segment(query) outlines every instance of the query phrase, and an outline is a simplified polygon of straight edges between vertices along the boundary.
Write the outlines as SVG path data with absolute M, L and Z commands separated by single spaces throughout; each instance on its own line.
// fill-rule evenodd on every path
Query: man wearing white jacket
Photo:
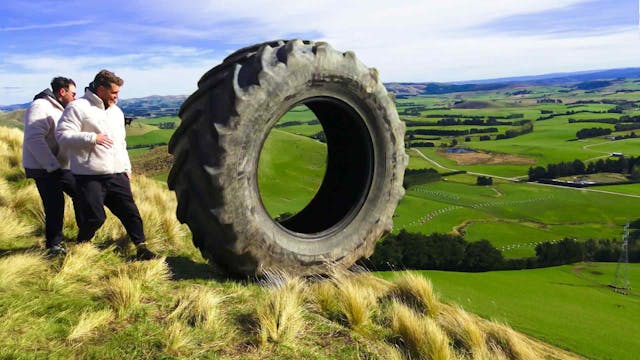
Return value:
M 51 82 L 51 89 L 46 89 L 35 96 L 33 101 L 25 113 L 24 120 L 23 164 L 27 178 L 33 178 L 43 203 L 45 215 L 45 245 L 49 255 L 62 255 L 66 253 L 62 241 L 62 232 L 65 202 L 63 192 L 68 194 L 73 200 L 76 216 L 76 221 L 80 223 L 80 215 L 75 198 L 76 189 L 75 180 L 69 169 L 68 161 L 65 151 L 61 149 L 55 138 L 55 129 L 65 107 L 75 99 L 76 91 L 74 80 L 63 77 L 55 77 Z
M 78 201 L 83 213 L 83 221 L 78 233 L 78 242 L 89 241 L 106 220 L 105 205 L 119 219 L 124 226 L 130 238 L 136 246 L 138 258 L 144 260 L 156 257 L 146 246 L 142 220 L 132 195 L 129 178 L 131 166 L 126 147 L 125 121 L 123 112 L 116 104 L 120 88 L 125 81 L 108 70 L 102 70 L 95 76 L 94 80 L 85 91 L 85 95 L 68 106 L 63 113 L 56 130 L 56 137 L 59 143 L 69 149 L 69 158 L 72 172 L 75 176 L 78 189 Z

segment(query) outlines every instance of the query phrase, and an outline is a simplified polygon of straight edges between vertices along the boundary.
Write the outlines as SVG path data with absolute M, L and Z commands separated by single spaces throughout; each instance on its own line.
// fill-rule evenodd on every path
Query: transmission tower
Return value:
M 622 294 L 628 294 L 630 290 L 629 274 L 628 257 L 628 247 L 629 227 L 629 223 L 627 223 L 624 230 L 622 245 L 620 256 L 618 261 L 614 280 L 611 286 L 613 290 Z

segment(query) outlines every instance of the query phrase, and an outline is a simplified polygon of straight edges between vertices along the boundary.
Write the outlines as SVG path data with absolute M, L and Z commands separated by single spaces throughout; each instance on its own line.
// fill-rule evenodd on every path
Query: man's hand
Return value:
M 103 146 L 107 148 L 111 148 L 113 144 L 113 140 L 109 138 L 109 136 L 105 134 L 97 134 L 96 139 L 96 144 L 99 145 Z

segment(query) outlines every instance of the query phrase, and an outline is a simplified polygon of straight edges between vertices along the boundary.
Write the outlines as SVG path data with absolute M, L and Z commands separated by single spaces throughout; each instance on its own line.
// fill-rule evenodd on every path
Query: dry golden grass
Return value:
M 38 279 L 42 278 L 49 273 L 49 263 L 45 260 L 41 254 L 35 253 L 21 253 L 0 258 L 0 290 L 5 290 L 16 289 L 18 285 Z
M 433 288 L 431 281 L 425 277 L 412 272 L 404 272 L 393 279 L 392 295 L 402 302 L 418 311 L 427 315 L 433 318 L 440 310 L 440 304 L 439 297 Z
M 328 280 L 309 282 L 280 273 L 269 277 L 267 290 L 240 283 L 185 284 L 182 279 L 173 281 L 165 259 L 128 263 L 110 247 L 102 251 L 90 244 L 71 245 L 65 260 L 49 262 L 39 252 L 0 256 L 0 357 L 16 358 L 46 356 L 46 351 L 75 358 L 91 356 L 84 348 L 88 340 L 107 355 L 138 346 L 129 343 L 123 347 L 108 341 L 101 343 L 101 335 L 113 339 L 105 329 L 138 326 L 150 333 L 145 335 L 154 344 L 147 355 L 188 358 L 210 356 L 225 358 L 276 358 L 282 350 L 289 359 L 306 354 L 299 351 L 300 340 L 336 355 L 330 347 L 357 348 L 347 350 L 348 357 L 363 357 L 385 359 L 509 359 L 574 358 L 572 355 L 519 334 L 507 326 L 486 321 L 439 301 L 429 281 L 415 274 L 404 273 L 390 283 L 367 273 L 352 273 L 337 268 Z M 19 163 L 22 137 L 22 132 L 0 129 L 0 216 L 3 220 L 0 236 L 6 243 L 22 237 L 27 246 L 40 242 L 44 227 L 41 201 L 32 181 L 20 186 L 11 183 L 24 176 Z M 175 219 L 176 198 L 163 185 L 141 176 L 135 176 L 132 185 L 152 250 L 176 254 L 194 250 L 187 229 Z M 118 219 L 108 212 L 107 221 L 96 235 L 94 242 L 109 244 L 123 240 L 125 232 Z M 77 231 L 71 203 L 67 201 L 64 224 L 65 235 Z M 238 313 L 256 315 L 250 319 L 236 318 Z M 321 325 L 311 321 L 324 316 Z M 259 344 L 272 346 L 253 346 L 257 334 Z M 219 349 L 221 353 L 211 353 L 209 349 Z M 239 322 L 226 321 L 227 316 Z M 123 242 L 131 250 L 131 243 Z
M 529 360 L 540 359 L 541 353 L 533 348 L 529 343 L 525 337 L 515 331 L 507 325 L 486 321 L 482 323 L 481 328 L 486 336 L 489 349 L 495 354 L 499 354 L 507 359 Z
M 37 227 L 30 223 L 25 222 L 12 208 L 0 207 L 0 219 L 2 219 L 2 224 L 0 227 L 0 241 L 10 241 L 15 239 L 32 235 Z
M 184 290 L 177 300 L 173 311 L 169 314 L 168 319 L 176 319 L 181 320 L 191 325 L 218 332 L 222 331 L 225 324 L 224 315 L 221 309 L 221 305 L 226 297 L 204 286 L 194 286 Z
M 174 322 L 167 326 L 164 339 L 164 351 L 175 356 L 179 356 L 188 351 L 193 346 L 194 342 L 193 338 L 189 331 L 188 327 L 179 322 Z
M 106 299 L 116 312 L 121 315 L 125 313 L 130 309 L 137 306 L 141 303 L 142 293 L 142 285 L 140 281 L 135 279 L 131 279 L 125 272 L 117 272 L 119 273 L 107 279 L 104 288 L 104 294 Z
M 126 265 L 125 270 L 131 278 L 139 281 L 146 286 L 156 286 L 171 279 L 171 272 L 166 262 L 165 263 L 166 258 L 162 257 L 161 258 L 144 261 L 133 262 Z
M 449 339 L 446 334 L 433 319 L 420 315 L 406 305 L 393 301 L 390 307 L 389 312 L 392 331 L 400 337 L 407 348 L 410 358 L 424 359 L 443 360 L 455 359 L 455 354 L 449 344 Z
M 367 333 L 368 328 L 371 324 L 374 316 L 379 310 L 377 302 L 378 295 L 372 287 L 368 286 L 366 279 L 361 275 L 350 275 L 338 273 L 334 275 L 333 279 L 336 289 L 339 310 L 344 317 L 351 328 L 358 332 Z
M 94 311 L 88 311 L 82 313 L 78 322 L 70 331 L 66 339 L 71 342 L 80 342 L 95 335 L 98 329 L 108 324 L 114 317 L 113 310 L 107 309 L 106 310 Z
M 269 288 L 265 298 L 263 298 L 256 311 L 257 315 L 259 330 L 258 339 L 262 346 L 270 342 L 279 344 L 294 345 L 293 341 L 298 334 L 304 329 L 305 323 L 303 316 L 304 311 L 303 302 L 304 296 L 303 292 L 305 287 L 304 280 L 297 277 L 291 277 L 283 273 L 271 274 L 267 277 Z
M 437 320 L 440 325 L 456 345 L 459 351 L 471 358 L 476 359 L 489 359 L 485 336 L 479 325 L 479 319 L 468 313 L 458 306 L 444 306 L 438 315 Z

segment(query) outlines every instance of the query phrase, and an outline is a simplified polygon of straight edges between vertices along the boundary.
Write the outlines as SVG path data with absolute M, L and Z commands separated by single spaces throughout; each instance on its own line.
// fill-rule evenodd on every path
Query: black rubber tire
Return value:
M 253 275 L 275 270 L 299 274 L 325 273 L 331 263 L 347 266 L 372 254 L 376 241 L 392 229 L 392 217 L 398 202 L 404 193 L 402 182 L 408 158 L 404 150 L 404 123 L 399 120 L 394 103 L 379 80 L 377 70 L 365 67 L 352 52 L 338 52 L 325 43 L 294 40 L 269 42 L 241 49 L 204 75 L 198 83 L 199 89 L 187 99 L 180 110 L 182 122 L 170 141 L 169 148 L 175 159 L 168 178 L 169 187 L 176 192 L 178 203 L 177 218 L 191 228 L 194 243 L 206 257 L 233 273 Z M 327 168 L 320 189 L 308 205 L 296 215 L 280 223 L 274 222 L 264 208 L 257 184 L 257 169 L 261 149 L 271 129 L 287 111 L 301 103 L 312 110 L 322 125 L 327 139 Z

